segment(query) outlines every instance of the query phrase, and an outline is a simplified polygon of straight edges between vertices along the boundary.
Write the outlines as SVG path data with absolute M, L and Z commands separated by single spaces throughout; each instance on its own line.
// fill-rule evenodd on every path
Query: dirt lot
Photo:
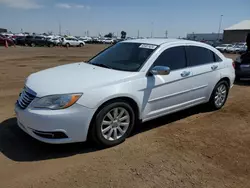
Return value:
M 103 150 L 97 150 L 88 143 L 82 143 L 66 145 L 49 145 L 38 142 L 24 133 L 17 127 L 13 109 L 18 94 L 23 85 L 25 79 L 30 73 L 56 65 L 85 60 L 105 47 L 101 45 L 89 45 L 83 48 L 70 49 L 60 48 L 13 48 L 5 49 L 0 47 L 0 182 L 0 188 L 16 187 L 21 188 L 53 188 L 100 187 L 104 188 L 109 187 L 198 187 L 215 188 L 232 187 L 237 188 L 250 187 L 250 86 L 249 81 L 236 84 L 230 94 L 228 102 L 222 110 L 214 112 L 208 112 L 202 107 L 197 107 L 152 121 L 138 126 L 133 135 L 122 144 L 116 147 Z

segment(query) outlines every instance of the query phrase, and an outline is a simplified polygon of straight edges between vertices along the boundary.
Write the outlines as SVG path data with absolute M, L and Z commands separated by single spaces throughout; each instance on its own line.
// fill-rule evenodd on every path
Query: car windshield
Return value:
M 110 47 L 99 54 L 93 58 L 89 60 L 90 65 L 91 64 L 96 65 L 117 70 L 128 71 L 138 71 L 144 63 L 155 50 L 157 47 L 157 45 L 146 44 L 138 43 L 117 43 L 117 44 Z

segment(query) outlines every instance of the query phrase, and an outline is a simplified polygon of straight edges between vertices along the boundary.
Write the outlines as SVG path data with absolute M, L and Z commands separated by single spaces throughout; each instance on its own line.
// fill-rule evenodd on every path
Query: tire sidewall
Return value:
M 122 102 L 116 102 L 109 104 L 108 104 L 101 109 L 98 113 L 95 118 L 93 131 L 94 135 L 94 140 L 98 142 L 98 144 L 102 146 L 109 147 L 117 145 L 125 141 L 126 137 L 130 134 L 134 126 L 135 122 L 135 114 L 133 110 L 130 105 L 126 103 L 121 101 Z M 111 110 L 117 107 L 121 107 L 125 108 L 128 112 L 130 116 L 130 124 L 126 132 L 122 137 L 117 140 L 113 141 L 106 140 L 103 136 L 101 132 L 101 126 L 104 116 Z
M 229 92 L 229 86 L 227 82 L 223 80 L 218 83 L 216 85 L 213 91 L 210 101 L 211 104 L 214 109 L 221 109 L 225 104 L 227 100 Z M 222 85 L 223 83 L 226 87 L 226 91 L 227 91 L 225 100 L 224 100 L 223 104 L 219 107 L 215 104 L 215 98 L 216 92 L 218 87 Z

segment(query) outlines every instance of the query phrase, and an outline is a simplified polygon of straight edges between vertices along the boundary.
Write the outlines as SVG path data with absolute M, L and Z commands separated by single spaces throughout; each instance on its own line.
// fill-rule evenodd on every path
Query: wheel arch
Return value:
M 88 131 L 88 138 L 90 134 L 90 130 L 91 131 L 93 127 L 93 123 L 96 116 L 101 109 L 105 106 L 112 103 L 120 101 L 128 103 L 132 108 L 134 111 L 135 115 L 135 119 L 136 123 L 140 121 L 141 117 L 140 118 L 141 113 L 140 115 L 140 109 L 138 104 L 135 100 L 130 97 L 124 96 L 120 96 L 118 97 L 114 97 L 116 98 L 109 99 L 105 101 L 100 105 L 99 106 L 95 112 L 90 122 L 89 128 Z
M 223 77 L 214 85 L 213 89 L 210 94 L 209 96 L 209 100 L 211 98 L 213 91 L 217 84 L 222 81 L 226 81 L 228 84 L 229 89 L 230 87 L 231 82 L 229 78 L 230 77 L 225 77 L 227 76 Z
M 222 81 L 226 81 L 227 82 L 229 87 L 230 87 L 231 83 L 230 79 L 228 77 L 224 77 L 220 79 L 216 84 L 217 84 Z

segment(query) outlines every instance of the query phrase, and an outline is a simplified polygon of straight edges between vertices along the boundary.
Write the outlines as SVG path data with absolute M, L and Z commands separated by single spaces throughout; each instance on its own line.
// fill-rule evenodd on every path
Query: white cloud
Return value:
M 56 7 L 61 8 L 69 9 L 73 7 L 72 6 L 66 3 L 60 3 L 56 4 Z
M 59 3 L 55 5 L 57 8 L 62 8 L 66 9 L 77 8 L 82 9 L 80 8 L 85 8 L 85 6 L 81 4 L 73 4 L 63 3 Z M 86 8 L 89 9 L 88 5 Z
M 75 5 L 76 8 L 85 8 L 85 6 L 83 5 Z
M 11 8 L 26 9 L 37 9 L 42 7 L 43 6 L 39 4 L 35 1 L 37 0 L 0 0 L 0 4 L 2 4 L 6 6 Z

